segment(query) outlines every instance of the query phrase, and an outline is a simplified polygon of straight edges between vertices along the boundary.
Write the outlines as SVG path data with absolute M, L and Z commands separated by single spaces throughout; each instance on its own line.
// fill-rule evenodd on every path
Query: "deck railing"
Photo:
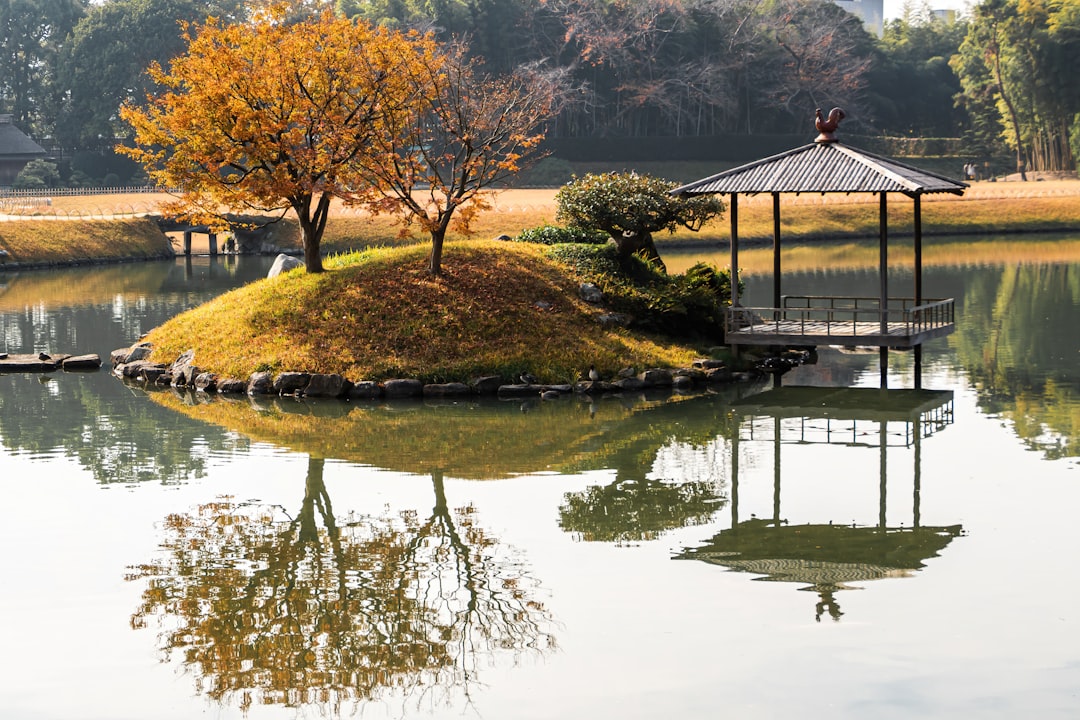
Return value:
M 737 306 L 728 308 L 726 314 L 726 331 L 731 332 L 742 331 L 764 333 L 778 332 L 782 323 L 787 333 L 796 332 L 806 335 L 856 335 L 869 324 L 875 324 L 888 330 L 882 334 L 901 332 L 905 335 L 913 335 L 953 324 L 955 317 L 954 299 L 925 299 L 917 306 L 913 298 L 889 298 L 887 308 L 881 309 L 879 298 L 842 296 L 782 296 L 782 308 Z

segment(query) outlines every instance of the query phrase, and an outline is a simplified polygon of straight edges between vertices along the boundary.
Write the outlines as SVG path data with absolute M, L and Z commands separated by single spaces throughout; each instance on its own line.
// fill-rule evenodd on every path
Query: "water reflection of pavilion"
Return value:
M 842 614 L 833 594 L 851 588 L 848 583 L 909 576 L 924 565 L 924 560 L 938 555 L 962 530 L 961 525 L 922 526 L 920 515 L 921 469 L 921 441 L 953 422 L 953 393 L 946 391 L 839 388 L 783 387 L 755 395 L 734 403 L 732 408 L 739 420 L 731 442 L 731 525 L 699 547 L 685 550 L 676 559 L 695 559 L 762 576 L 759 580 L 797 582 L 818 593 L 817 619 L 827 612 L 837 621 Z M 823 523 L 791 524 L 781 516 L 781 452 L 783 445 L 823 444 L 875 446 L 880 448 L 879 517 L 876 525 L 864 526 Z M 774 486 L 772 519 L 739 520 L 739 444 L 745 442 L 772 442 L 774 450 Z M 890 446 L 914 449 L 913 524 L 909 527 L 891 527 L 886 523 L 887 457 Z

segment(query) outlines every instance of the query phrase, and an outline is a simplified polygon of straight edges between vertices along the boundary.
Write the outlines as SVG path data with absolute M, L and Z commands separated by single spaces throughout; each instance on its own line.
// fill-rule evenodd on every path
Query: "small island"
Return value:
M 534 393 L 545 386 L 568 391 L 580 382 L 596 388 L 731 381 L 735 375 L 723 355 L 719 308 L 725 275 L 703 266 L 680 276 L 667 276 L 635 257 L 627 274 L 613 245 L 544 245 L 503 241 L 472 241 L 451 244 L 443 271 L 437 278 L 427 271 L 427 248 L 419 246 L 364 251 L 328 258 L 324 273 L 310 274 L 298 269 L 240 288 L 178 316 L 151 331 L 138 346 L 113 353 L 115 372 L 130 378 L 223 392 L 253 392 L 253 376 L 260 375 L 268 393 L 340 396 L 375 391 L 375 385 L 406 378 L 417 395 L 423 386 L 455 386 L 460 394 L 479 392 L 477 380 L 495 390 L 506 385 L 522 385 Z M 340 381 L 320 390 L 310 387 L 312 376 L 335 377 Z

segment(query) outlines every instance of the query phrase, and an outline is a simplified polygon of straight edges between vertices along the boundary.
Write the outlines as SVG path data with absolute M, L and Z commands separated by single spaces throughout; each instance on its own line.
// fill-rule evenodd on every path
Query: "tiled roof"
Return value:
M 15 126 L 11 121 L 9 116 L 0 116 L 0 158 L 9 158 L 30 159 L 47 155 L 45 150 Z
M 815 142 L 766 158 L 752 162 L 676 188 L 672 194 L 695 195 L 718 193 L 728 194 L 785 193 L 865 193 L 898 192 L 911 196 L 930 193 L 962 194 L 967 184 L 835 142 Z

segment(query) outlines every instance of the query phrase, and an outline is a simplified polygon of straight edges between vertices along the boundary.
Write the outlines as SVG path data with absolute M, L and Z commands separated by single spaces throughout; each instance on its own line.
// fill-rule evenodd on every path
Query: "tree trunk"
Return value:
M 433 276 L 439 276 L 441 273 L 441 261 L 443 250 L 443 246 L 446 232 L 444 228 L 438 228 L 431 231 L 432 247 L 429 259 L 429 274 Z
M 1000 49 L 997 39 L 997 29 L 996 24 L 993 29 L 994 33 L 992 49 L 993 53 L 993 69 L 996 88 L 1005 105 L 1012 125 L 1016 147 L 1016 162 L 1017 170 L 1023 181 L 1027 181 L 1026 166 L 1020 126 L 1017 113 L 1010 97 L 1006 92 L 1001 66 Z
M 313 212 L 311 208 L 312 196 L 306 196 L 292 203 L 294 211 L 296 212 L 301 232 L 301 237 L 304 253 L 306 273 L 321 273 L 323 269 L 320 247 L 328 216 L 331 195 L 324 193 L 320 197 Z
M 662 260 L 654 244 L 651 232 L 643 231 L 638 233 L 628 234 L 612 235 L 618 249 L 619 256 L 625 259 L 637 255 L 659 268 L 660 272 L 667 273 L 666 266 Z

